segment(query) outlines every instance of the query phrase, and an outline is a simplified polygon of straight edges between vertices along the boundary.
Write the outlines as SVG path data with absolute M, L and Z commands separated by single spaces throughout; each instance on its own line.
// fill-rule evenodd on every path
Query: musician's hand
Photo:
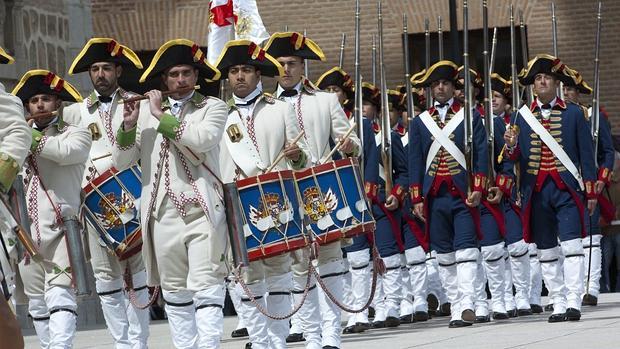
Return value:
M 399 206 L 399 202 L 397 198 L 393 195 L 389 195 L 386 200 L 385 202 L 385 206 L 388 210 L 392 211 L 396 210 Z
M 605 187 L 605 183 L 603 181 L 597 180 L 595 184 L 595 193 L 598 195 L 600 195 Z
M 513 127 L 508 126 L 504 134 L 504 140 L 507 146 L 512 147 L 516 144 L 516 139 L 517 135 L 513 128 Z
M 587 202 L 587 206 L 590 217 L 591 216 L 593 215 L 595 209 L 597 204 L 597 200 L 595 199 L 588 199 Z
M 292 143 L 287 143 L 284 149 L 284 155 L 289 159 L 294 162 L 298 161 L 300 156 L 301 156 L 301 150 L 296 143 L 290 144 Z
M 503 196 L 503 192 L 497 187 L 491 187 L 488 189 L 487 200 L 490 204 L 499 204 Z
M 342 143 L 341 148 L 340 146 L 340 151 L 345 154 L 352 154 L 355 148 L 355 144 L 350 138 L 346 138 Z M 337 139 L 336 141 L 338 144 L 341 140 L 342 139 Z
M 161 108 L 162 99 L 162 95 L 161 91 L 157 90 L 151 90 L 144 94 L 149 97 L 149 105 L 151 114 L 159 120 L 163 114 L 162 107 Z
M 413 205 L 413 214 L 418 218 L 424 222 L 425 222 L 424 211 L 424 207 L 423 202 L 421 202 Z
M 482 198 L 482 193 L 479 191 L 474 191 L 470 193 L 466 200 L 466 202 L 467 206 L 472 207 L 476 207 L 480 204 L 481 196 Z
M 133 102 L 127 102 L 123 104 L 123 129 L 128 130 L 132 129 L 136 126 L 139 115 L 139 101 Z

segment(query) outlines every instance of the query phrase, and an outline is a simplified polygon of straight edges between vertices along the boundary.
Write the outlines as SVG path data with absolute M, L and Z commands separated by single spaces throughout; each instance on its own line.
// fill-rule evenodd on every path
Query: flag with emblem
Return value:
M 236 20 L 235 25 L 235 39 L 242 39 L 249 40 L 258 44 L 260 44 L 267 40 L 270 36 L 265 27 L 259 13 L 256 0 L 236 0 L 234 3 L 234 12 Z
M 228 41 L 234 39 L 234 31 L 235 17 L 233 9 L 233 0 L 210 0 L 210 7 L 208 43 L 207 58 L 207 61 L 214 66 L 223 48 Z

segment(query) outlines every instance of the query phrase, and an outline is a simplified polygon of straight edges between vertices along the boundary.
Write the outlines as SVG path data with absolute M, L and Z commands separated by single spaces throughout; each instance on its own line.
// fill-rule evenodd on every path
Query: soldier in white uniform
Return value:
M 112 167 L 111 153 L 115 140 L 115 134 L 123 120 L 123 108 L 119 101 L 134 95 L 118 86 L 118 80 L 124 69 L 132 65 L 141 70 L 142 64 L 134 52 L 112 39 L 104 38 L 94 38 L 89 40 L 73 62 L 69 70 L 69 75 L 88 71 L 94 90 L 84 101 L 71 105 L 64 110 L 64 120 L 91 131 L 93 142 L 82 183 L 83 187 Z M 150 315 L 148 309 L 140 309 L 130 302 L 123 280 L 125 273 L 131 276 L 136 302 L 142 305 L 148 303 L 149 294 L 146 284 L 146 274 L 140 251 L 129 257 L 121 260 L 114 253 L 101 239 L 97 230 L 87 220 L 88 242 L 97 291 L 107 326 L 115 342 L 117 349 L 134 348 L 132 349 L 146 348 L 149 334 L 149 323 Z
M 147 273 L 147 284 L 151 286 L 161 285 L 173 343 L 176 348 L 218 348 L 223 329 L 223 307 L 225 296 L 224 280 L 227 274 L 224 260 L 227 241 L 226 224 L 219 170 L 219 146 L 226 118 L 226 106 L 220 99 L 204 96 L 192 89 L 200 79 L 218 80 L 220 72 L 207 63 L 204 53 L 194 42 L 184 39 L 167 41 L 159 49 L 139 81 L 158 78 L 171 93 L 168 97 L 162 97 L 162 92 L 153 90 L 146 93 L 150 100 L 139 103 L 125 103 L 124 120 L 117 134 L 116 145 L 113 150 L 113 162 L 120 171 L 140 161 L 142 173 L 142 193 L 141 218 L 143 237 L 143 258 Z M 183 92 L 173 92 L 184 88 Z
M 80 186 L 91 143 L 89 131 L 63 122 L 62 115 L 54 115 L 33 120 L 32 141 L 29 155 L 26 161 L 26 186 L 25 191 L 31 225 L 31 232 L 36 246 L 46 262 L 41 264 L 34 263 L 27 255 L 19 265 L 19 270 L 29 302 L 28 307 L 42 348 L 70 348 L 76 331 L 77 304 L 72 285 L 72 272 L 67 245 L 64 240 L 64 229 L 63 218 L 74 216 L 79 212 L 80 198 Z M 31 70 L 24 75 L 12 93 L 22 100 L 30 115 L 58 111 L 63 101 L 79 102 L 83 99 L 73 86 L 48 70 Z
M 222 140 L 221 169 L 224 182 L 229 183 L 235 180 L 259 175 L 271 165 L 283 150 L 288 161 L 281 161 L 275 164 L 274 171 L 303 168 L 309 158 L 305 141 L 302 137 L 297 144 L 290 143 L 300 132 L 292 106 L 286 102 L 276 99 L 262 91 L 261 76 L 276 76 L 284 74 L 281 65 L 272 57 L 254 43 L 247 40 L 236 40 L 227 43 L 218 60 L 217 66 L 223 74 L 227 74 L 233 90 L 233 97 L 229 102 L 229 112 L 225 135 Z M 280 255 L 252 262 L 244 269 L 243 278 L 259 303 L 272 315 L 286 315 L 291 309 L 290 291 L 292 287 L 290 271 L 292 260 L 288 252 Z M 246 346 L 254 349 L 273 348 L 286 348 L 285 340 L 289 331 L 288 320 L 268 320 L 250 301 L 249 296 L 242 293 L 241 313 L 247 326 L 251 342 Z M 267 300 L 263 295 L 268 292 Z
M 299 128 L 305 131 L 305 139 L 309 147 L 312 166 L 331 160 L 323 158 L 331 152 L 332 145 L 338 143 L 351 127 L 336 95 L 318 90 L 302 75 L 304 71 L 304 59 L 315 60 L 325 60 L 324 54 L 318 45 L 310 39 L 297 32 L 274 33 L 265 46 L 265 51 L 277 59 L 284 69 L 285 74 L 278 77 L 277 96 L 293 105 Z M 313 289 L 308 295 L 300 311 L 296 315 L 306 340 L 306 348 L 336 348 L 340 347 L 341 323 L 341 309 L 330 300 L 324 309 L 319 306 L 318 290 Z M 343 295 L 345 266 L 343 260 L 340 240 L 320 247 L 318 262 L 320 275 L 328 289 L 338 301 L 342 301 Z M 295 253 L 296 259 L 293 269 L 293 295 L 296 300 L 301 300 L 308 273 L 308 255 L 302 250 Z M 344 140 L 340 151 L 342 155 L 348 157 L 357 157 L 360 152 L 360 141 L 354 134 Z

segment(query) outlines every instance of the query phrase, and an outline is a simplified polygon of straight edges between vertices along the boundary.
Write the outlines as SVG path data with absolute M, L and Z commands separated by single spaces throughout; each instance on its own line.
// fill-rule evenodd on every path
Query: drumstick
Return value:
M 265 172 L 266 173 L 267 173 L 271 172 L 276 165 L 280 162 L 285 155 L 285 151 L 283 150 L 282 150 L 276 159 L 271 165 Z M 304 136 L 305 132 L 305 130 L 303 130 L 292 140 L 291 144 L 295 144 L 296 143 Z
M 58 111 L 51 111 L 53 112 L 36 113 L 38 114 L 29 115 L 26 119 L 26 121 L 34 120 L 39 119 L 43 119 L 58 115 Z
M 349 137 L 351 133 L 352 133 L 356 126 L 356 122 L 353 122 L 351 126 L 344 135 L 334 147 L 330 152 L 319 162 L 324 163 L 331 158 L 336 151 L 340 149 L 344 143 Z
M 105 158 L 112 156 L 112 154 L 110 153 L 109 153 L 99 156 L 96 157 L 91 159 L 91 161 L 95 161 Z
M 200 85 L 196 85 L 192 87 L 185 87 L 173 90 L 166 91 L 162 91 L 162 96 L 167 96 L 178 93 L 184 93 L 200 89 Z M 147 99 L 150 97 L 143 95 L 139 95 L 127 99 L 123 99 L 119 101 L 119 104 L 138 101 Z

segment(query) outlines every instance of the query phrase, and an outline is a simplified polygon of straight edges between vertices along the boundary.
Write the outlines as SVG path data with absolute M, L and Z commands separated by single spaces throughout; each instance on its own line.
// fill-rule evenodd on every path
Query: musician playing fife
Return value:
M 226 106 L 220 99 L 204 96 L 192 89 L 200 79 L 218 80 L 220 72 L 207 63 L 204 53 L 194 42 L 183 38 L 166 42 L 161 46 L 139 81 L 158 79 L 169 92 L 190 87 L 190 92 L 176 92 L 164 98 L 158 89 L 145 93 L 149 100 L 125 103 L 122 124 L 118 131 L 113 156 L 114 165 L 121 171 L 140 161 L 142 173 L 142 194 L 141 215 L 143 238 L 143 258 L 147 273 L 147 283 L 152 286 L 161 285 L 174 346 L 178 348 L 217 348 L 223 331 L 224 279 L 227 273 L 224 262 L 227 239 L 225 214 L 219 177 L 219 143 L 223 132 L 226 115 Z
M 451 320 L 449 324 L 451 328 L 471 325 L 475 319 L 474 307 L 476 274 L 480 252 L 478 248 L 478 238 L 480 234 L 480 217 L 478 209 L 486 180 L 487 166 L 487 149 L 485 131 L 478 113 L 474 112 L 472 117 L 473 159 L 474 168 L 467 168 L 464 153 L 464 129 L 461 104 L 453 98 L 457 74 L 457 66 L 451 61 L 440 61 L 429 68 L 413 76 L 411 81 L 415 87 L 431 87 L 434 100 L 433 107 L 412 120 L 409 133 L 409 169 L 410 191 L 415 215 L 426 220 L 426 232 L 429 236 L 432 250 L 436 250 L 441 279 L 451 305 Z M 473 176 L 473 185 L 469 184 L 468 176 Z
M 275 164 L 274 171 L 305 168 L 310 156 L 303 136 L 297 143 L 291 143 L 300 133 L 298 123 L 291 105 L 262 91 L 261 76 L 278 76 L 284 74 L 282 67 L 275 59 L 254 43 L 247 40 L 235 40 L 227 43 L 218 60 L 217 66 L 228 78 L 233 91 L 233 96 L 228 102 L 228 120 L 226 124 L 226 133 L 221 144 L 221 170 L 224 183 L 230 183 L 238 179 L 257 176 L 270 167 L 283 150 L 286 158 Z M 289 252 L 280 255 L 252 262 L 244 269 L 243 278 L 259 304 L 271 314 L 278 315 L 287 314 L 291 309 L 290 293 L 292 288 L 292 279 L 290 274 L 292 259 Z M 241 312 L 248 329 L 250 340 L 246 348 L 286 348 L 286 338 L 289 332 L 288 320 L 274 320 L 266 318 L 250 301 L 249 297 L 238 285 L 238 290 L 242 295 Z
M 141 70 L 142 64 L 133 51 L 112 39 L 102 38 L 93 38 L 87 42 L 70 67 L 69 74 L 88 72 L 94 91 L 82 102 L 73 104 L 64 110 L 64 119 L 91 131 L 93 141 L 82 184 L 82 188 L 113 166 L 111 156 L 112 149 L 116 139 L 115 133 L 123 122 L 123 105 L 118 102 L 135 94 L 126 91 L 118 85 L 118 80 L 123 72 L 123 68 L 135 67 Z M 87 221 L 88 243 L 95 280 L 96 290 L 99 297 L 107 327 L 115 342 L 116 348 L 146 348 L 149 334 L 149 309 L 138 309 L 134 304 L 130 304 L 123 280 L 125 275 L 131 279 L 136 303 L 147 304 L 149 296 L 146 281 L 146 273 L 142 259 L 141 250 L 121 261 L 99 236 L 98 231 L 92 226 L 91 221 Z
M 336 95 L 317 90 L 307 78 L 302 75 L 305 67 L 304 59 L 313 60 L 325 60 L 324 53 L 314 41 L 296 32 L 273 33 L 265 47 L 265 51 L 276 59 L 283 67 L 285 74 L 278 77 L 276 96 L 293 105 L 299 128 L 305 131 L 304 137 L 309 147 L 312 165 L 317 165 L 333 159 L 324 159 L 334 145 L 344 137 L 350 125 Z M 307 297 L 300 311 L 294 315 L 292 321 L 296 320 L 300 322 L 307 348 L 340 348 L 341 310 L 330 300 L 325 301 L 326 307 L 320 307 L 318 290 L 313 289 Z M 321 246 L 318 258 L 318 268 L 322 279 L 329 291 L 338 301 L 342 301 L 344 267 L 340 239 L 331 243 Z M 307 250 L 297 250 L 295 254 L 295 262 L 293 266 L 293 298 L 300 302 L 307 276 L 309 256 Z M 344 140 L 339 150 L 345 157 L 358 156 L 360 147 L 359 139 L 353 134 Z
M 571 79 L 560 59 L 542 53 L 531 60 L 518 77 L 522 85 L 533 85 L 537 97 L 531 106 L 525 106 L 512 116 L 511 125 L 517 125 L 519 132 L 513 127 L 508 128 L 504 136 L 511 159 L 520 163 L 521 195 L 525 242 L 536 242 L 544 280 L 554 307 L 548 322 L 575 321 L 581 318 L 581 298 L 584 292 L 584 251 L 581 238 L 585 236 L 584 221 L 584 195 L 587 202 L 588 213 L 592 214 L 596 205 L 596 194 L 594 184 L 596 178 L 592 140 L 590 128 L 582 109 L 577 105 L 565 102 L 555 94 L 561 80 L 570 85 Z M 559 261 L 560 249 L 564 256 L 563 269 Z
M 79 211 L 81 183 L 91 143 L 91 136 L 87 130 L 66 123 L 60 114 L 31 120 L 32 131 L 32 142 L 25 166 L 26 196 L 33 240 L 46 262 L 38 265 L 27 256 L 19 263 L 19 270 L 24 286 L 24 291 L 29 299 L 28 308 L 42 348 L 71 348 L 76 329 L 77 307 L 76 298 L 72 286 L 72 267 L 70 263 L 68 247 L 65 241 L 63 218 L 77 215 Z M 21 99 L 30 115 L 59 111 L 62 101 L 79 102 L 83 99 L 74 87 L 52 72 L 45 70 L 31 70 L 23 76 L 12 93 Z

